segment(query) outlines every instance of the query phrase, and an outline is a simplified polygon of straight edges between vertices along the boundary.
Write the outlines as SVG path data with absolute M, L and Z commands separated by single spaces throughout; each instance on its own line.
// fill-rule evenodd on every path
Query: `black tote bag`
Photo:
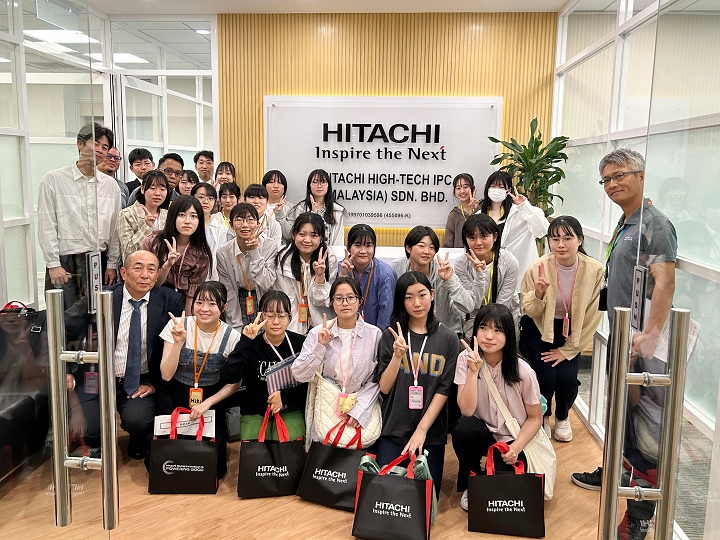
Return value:
M 290 442 L 287 428 L 279 414 L 274 414 L 279 441 L 265 441 L 265 434 L 271 410 L 268 406 L 259 434 L 258 440 L 245 440 L 241 441 L 237 496 L 245 498 L 256 498 L 295 495 L 297 491 L 303 471 L 305 462 L 304 443 L 302 437 Z
M 342 420 L 328 432 L 323 442 L 314 441 L 311 445 L 307 458 L 297 495 L 304 499 L 332 508 L 349 511 L 354 509 L 358 475 L 358 469 L 360 461 L 365 454 L 361 449 L 361 428 L 357 429 L 355 435 L 344 448 L 337 446 L 343 433 L 346 422 Z M 330 439 L 336 429 L 337 433 L 332 443 Z M 356 446 L 357 450 L 351 447 Z
M 499 442 L 489 448 L 486 465 L 487 475 L 470 476 L 468 484 L 468 531 L 514 536 L 533 537 L 539 538 L 545 536 L 543 489 L 543 476 L 525 472 L 523 463 L 518 461 L 513 466 L 515 474 L 495 474 L 493 457 L 495 449 L 500 453 L 506 453 L 510 450 L 505 442 Z
M 367 540 L 429 540 L 433 486 L 432 479 L 425 480 L 415 479 L 413 474 L 415 456 L 413 455 L 407 468 L 407 476 L 400 476 L 389 474 L 394 467 L 409 457 L 406 453 L 386 466 L 377 474 L 358 471 L 358 485 L 352 535 Z
M 217 478 L 217 447 L 215 440 L 204 440 L 202 436 L 204 425 L 204 419 L 201 415 L 195 440 L 189 439 L 177 439 L 177 421 L 180 413 L 191 413 L 187 408 L 176 408 L 173 412 L 171 418 L 171 430 L 169 439 L 152 439 L 151 444 L 148 491 L 152 494 L 216 494 L 218 485 Z

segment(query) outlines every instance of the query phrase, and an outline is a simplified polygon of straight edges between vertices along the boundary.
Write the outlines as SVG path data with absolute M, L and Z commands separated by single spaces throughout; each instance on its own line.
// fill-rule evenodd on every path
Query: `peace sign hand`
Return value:
M 467 360 L 468 370 L 473 373 L 477 373 L 481 367 L 483 361 L 479 353 L 478 346 L 477 337 L 473 337 L 473 348 L 470 347 L 467 342 L 463 338 L 461 341 L 464 347 L 468 353 Z
M 449 252 L 447 252 L 444 260 L 441 259 L 439 255 L 437 255 L 438 271 L 437 269 L 438 275 L 443 281 L 447 281 L 451 278 L 453 271 L 452 267 L 449 261 Z
M 176 240 L 173 236 L 172 240 L 172 244 L 166 239 L 164 240 L 168 248 L 167 262 L 172 266 L 179 259 L 181 255 L 177 250 L 177 245 Z
M 333 339 L 332 329 L 336 322 L 337 318 L 333 319 L 331 323 L 328 326 L 327 319 L 327 315 L 323 313 L 323 321 L 322 326 L 319 331 L 317 336 L 318 342 L 324 346 L 327 346 L 329 342 Z
M 513 204 L 518 205 L 523 203 L 526 199 L 526 197 L 522 195 L 518 194 L 517 189 L 515 186 L 512 190 L 508 190 L 508 194 L 511 198 L 513 202 Z
M 409 349 L 402 334 L 402 330 L 399 321 L 397 324 L 397 334 L 392 327 L 387 328 L 394 337 L 393 350 L 393 357 L 398 358 L 402 358 Z
M 170 312 L 169 315 L 175 325 L 171 328 L 171 334 L 175 343 L 181 345 L 185 343 L 187 335 L 184 322 L 185 322 L 185 311 L 183 311 L 179 320 Z
M 152 215 L 145 205 L 141 205 L 142 208 L 145 214 L 144 217 L 144 221 L 147 226 L 151 228 L 153 228 L 155 223 L 158 216 Z
M 311 199 L 312 208 L 312 212 L 317 213 L 321 212 L 320 211 L 324 206 L 324 202 L 316 202 L 316 201 L 313 196 Z
M 260 330 L 266 323 L 268 319 L 264 319 L 259 325 L 258 322 L 262 313 L 260 311 L 256 317 L 253 323 L 248 324 L 244 326 L 242 330 L 242 334 L 251 339 L 254 340 L 257 336 Z
M 345 248 L 345 258 L 342 262 L 339 271 L 339 276 L 344 277 L 348 276 L 354 268 L 353 259 L 354 255 L 350 255 L 349 251 Z
M 324 278 L 326 267 L 326 261 L 328 253 L 328 249 L 326 248 L 323 253 L 323 248 L 320 248 L 318 255 L 318 260 L 313 263 L 313 269 L 317 277 L 321 277 Z
M 479 206 L 479 202 L 476 198 L 472 197 L 471 198 L 468 204 L 468 208 L 474 212 L 476 211 Z
M 470 261 L 473 267 L 476 272 L 483 272 L 486 267 L 486 262 L 480 259 L 471 251 L 465 253 L 465 257 Z
M 260 233 L 257 226 L 253 232 L 250 236 L 245 242 L 246 250 L 253 250 L 257 248 L 259 244 L 259 237 Z
M 535 280 L 535 295 L 538 300 L 543 300 L 546 292 L 550 284 L 546 278 L 545 274 L 544 263 L 541 262 L 538 267 L 538 274 Z
M 286 202 L 286 198 L 284 194 L 280 199 L 278 203 L 276 203 L 275 210 L 276 211 L 281 210 L 284 206 Z

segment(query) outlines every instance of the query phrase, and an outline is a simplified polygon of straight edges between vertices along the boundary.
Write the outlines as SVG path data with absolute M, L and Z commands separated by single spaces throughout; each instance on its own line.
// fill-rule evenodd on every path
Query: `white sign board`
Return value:
M 454 199 L 452 183 L 455 176 L 462 172 L 470 173 L 476 181 L 477 198 L 481 198 L 486 179 L 493 170 L 489 164 L 497 152 L 497 145 L 488 140 L 489 136 L 500 137 L 502 97 L 454 98 L 324 97 L 265 96 L 265 170 L 280 169 L 288 180 L 287 200 L 294 204 L 305 198 L 308 173 L 317 168 L 329 172 L 336 201 L 347 210 L 346 224 L 364 223 L 375 226 L 411 227 L 420 224 L 441 228 L 445 226 L 448 214 L 457 203 Z

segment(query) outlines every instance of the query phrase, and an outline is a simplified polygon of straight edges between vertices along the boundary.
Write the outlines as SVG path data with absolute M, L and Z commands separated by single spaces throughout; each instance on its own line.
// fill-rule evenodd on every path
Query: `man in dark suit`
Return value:
M 112 362 L 116 378 L 117 409 L 121 419 L 121 427 L 130 434 L 128 453 L 134 459 L 144 459 L 149 446 L 148 435 L 152 433 L 156 406 L 155 394 L 162 384 L 160 368 L 164 344 L 159 335 L 169 319 L 168 312 L 180 317 L 184 308 L 184 303 L 180 294 L 170 289 L 156 286 L 159 264 L 155 254 L 140 250 L 128 255 L 120 272 L 125 283 L 110 288 L 113 294 L 114 327 L 116 339 Z M 81 406 L 71 408 L 70 431 L 73 436 L 83 435 L 91 440 L 99 434 L 99 408 L 97 396 L 97 375 L 91 375 L 95 367 L 83 365 L 77 374 L 78 380 L 74 388 Z M 74 401 L 72 395 L 69 400 L 72 407 Z

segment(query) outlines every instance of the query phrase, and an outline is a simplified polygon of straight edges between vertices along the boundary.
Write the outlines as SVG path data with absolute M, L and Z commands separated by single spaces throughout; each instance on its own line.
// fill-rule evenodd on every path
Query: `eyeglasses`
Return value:
M 601 177 L 599 184 L 602 185 L 606 184 L 612 181 L 621 182 L 626 175 L 636 174 L 644 171 L 640 170 L 636 170 L 634 171 L 618 172 L 608 177 Z
M 106 158 L 109 160 L 114 160 L 112 161 L 120 162 L 122 159 L 122 157 L 109 154 L 107 154 Z
M 245 223 L 249 225 L 254 225 L 257 223 L 257 219 L 253 217 L 248 217 L 244 218 L 240 217 L 236 217 L 233 221 L 239 224 L 244 222 Z
M 334 304 L 341 305 L 345 303 L 349 305 L 355 305 L 358 301 L 359 297 L 354 295 L 350 295 L 352 296 L 342 297 L 336 296 L 332 298 Z
M 161 169 L 161 171 L 165 173 L 167 176 L 171 176 L 175 177 L 180 175 L 182 174 L 182 170 L 176 170 L 169 168 Z
M 205 201 L 212 202 L 216 200 L 216 198 L 211 196 L 200 195 L 196 195 L 195 198 L 200 201 L 203 202 Z
M 287 313 L 281 313 L 263 312 L 263 317 L 267 320 L 275 320 L 284 321 L 289 319 L 289 314 Z
M 322 185 L 327 184 L 327 180 L 325 179 L 314 179 L 310 181 L 311 185 Z

